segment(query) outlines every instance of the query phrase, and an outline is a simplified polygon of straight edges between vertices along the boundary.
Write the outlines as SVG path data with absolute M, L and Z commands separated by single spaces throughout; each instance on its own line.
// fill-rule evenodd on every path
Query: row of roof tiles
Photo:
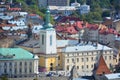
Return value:
M 80 30 L 84 28 L 88 28 L 90 30 L 99 30 L 99 33 L 102 34 L 106 35 L 107 34 L 118 34 L 116 30 L 108 28 L 104 25 L 100 24 L 101 25 L 96 24 L 92 24 L 86 23 L 84 25 L 83 21 L 78 21 L 73 24 L 68 23 L 70 24 L 63 24 L 65 25 L 59 24 L 56 26 L 56 30 L 59 32 L 63 32 L 71 34 L 75 34 L 78 33 L 78 29 L 80 29 Z
M 21 11 L 21 8 L 8 8 L 9 11 Z

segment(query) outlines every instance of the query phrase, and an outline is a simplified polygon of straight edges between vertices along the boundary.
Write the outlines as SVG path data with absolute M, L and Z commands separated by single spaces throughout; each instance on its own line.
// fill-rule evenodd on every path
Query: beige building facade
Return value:
M 98 46 L 94 46 L 97 44 L 87 43 L 89 44 L 80 44 L 76 46 L 75 45 L 73 46 L 65 46 L 65 47 L 60 49 L 59 47 L 58 52 L 59 50 L 58 55 L 59 53 L 58 61 L 59 69 L 65 71 L 67 77 L 68 74 L 69 76 L 69 71 L 70 73 L 72 67 L 75 65 L 77 70 L 78 70 L 78 72 L 79 76 L 83 76 L 87 75 L 88 76 L 92 75 L 92 72 L 96 63 L 98 62 L 100 55 L 103 55 L 104 59 L 106 63 L 110 70 L 111 69 L 114 67 L 115 64 L 116 66 L 117 62 L 118 61 L 114 62 L 114 56 L 113 56 L 114 54 L 113 49 L 106 46 L 105 46 L 98 44 L 96 45 Z

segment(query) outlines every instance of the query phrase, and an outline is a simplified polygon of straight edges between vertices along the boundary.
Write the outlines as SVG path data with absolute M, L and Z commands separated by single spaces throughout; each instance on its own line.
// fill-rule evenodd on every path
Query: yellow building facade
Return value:
M 44 68 L 45 68 L 45 71 L 55 71 L 57 67 L 58 63 L 58 56 L 56 55 L 39 55 L 39 67 Z

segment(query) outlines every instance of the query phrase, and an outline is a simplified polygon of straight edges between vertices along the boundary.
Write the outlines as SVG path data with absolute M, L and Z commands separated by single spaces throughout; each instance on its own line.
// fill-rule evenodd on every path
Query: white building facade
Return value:
M 81 14 L 85 14 L 90 12 L 90 6 L 86 4 L 84 4 L 80 6 L 80 12 Z
M 15 78 L 30 77 L 34 77 L 37 73 L 38 75 L 38 58 L 39 57 L 35 56 L 29 52 L 20 48 L 0 48 L 0 76 L 4 76 L 5 75 L 9 78 Z

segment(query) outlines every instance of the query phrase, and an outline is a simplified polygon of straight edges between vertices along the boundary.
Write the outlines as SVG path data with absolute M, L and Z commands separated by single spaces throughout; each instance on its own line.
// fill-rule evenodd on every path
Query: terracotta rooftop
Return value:
M 20 8 L 10 8 L 7 10 L 14 11 L 20 11 L 22 9 Z
M 1 28 L 0 30 L 0 33 L 4 32 Z
M 36 16 L 38 14 L 29 14 L 29 16 Z
M 96 24 L 90 24 L 88 23 L 86 27 L 90 29 L 91 30 L 96 30 L 100 27 Z
M 6 26 L 10 27 L 13 26 L 17 26 L 14 24 L 0 24 L 0 27 L 5 27 Z
M 99 33 L 102 34 L 106 35 L 109 34 L 113 34 L 117 35 L 118 33 L 116 30 L 109 28 L 110 29 L 106 28 L 101 28 L 103 29 L 99 29 Z
M 56 26 L 56 31 L 66 33 L 72 34 L 76 34 L 78 32 L 75 28 L 74 26 L 66 25 L 63 26 L 59 25 L 60 26 Z
M 84 28 L 83 27 L 83 21 L 78 21 L 73 24 L 80 29 Z
M 70 34 L 76 34 L 77 32 L 74 27 L 75 26 L 70 26 L 72 27 L 67 27 L 65 31 L 66 32 Z
M 96 74 L 99 75 L 106 74 L 110 74 L 111 73 L 108 67 L 107 68 L 107 64 L 106 64 L 104 59 L 102 55 L 101 54 L 98 64 L 96 71 Z

